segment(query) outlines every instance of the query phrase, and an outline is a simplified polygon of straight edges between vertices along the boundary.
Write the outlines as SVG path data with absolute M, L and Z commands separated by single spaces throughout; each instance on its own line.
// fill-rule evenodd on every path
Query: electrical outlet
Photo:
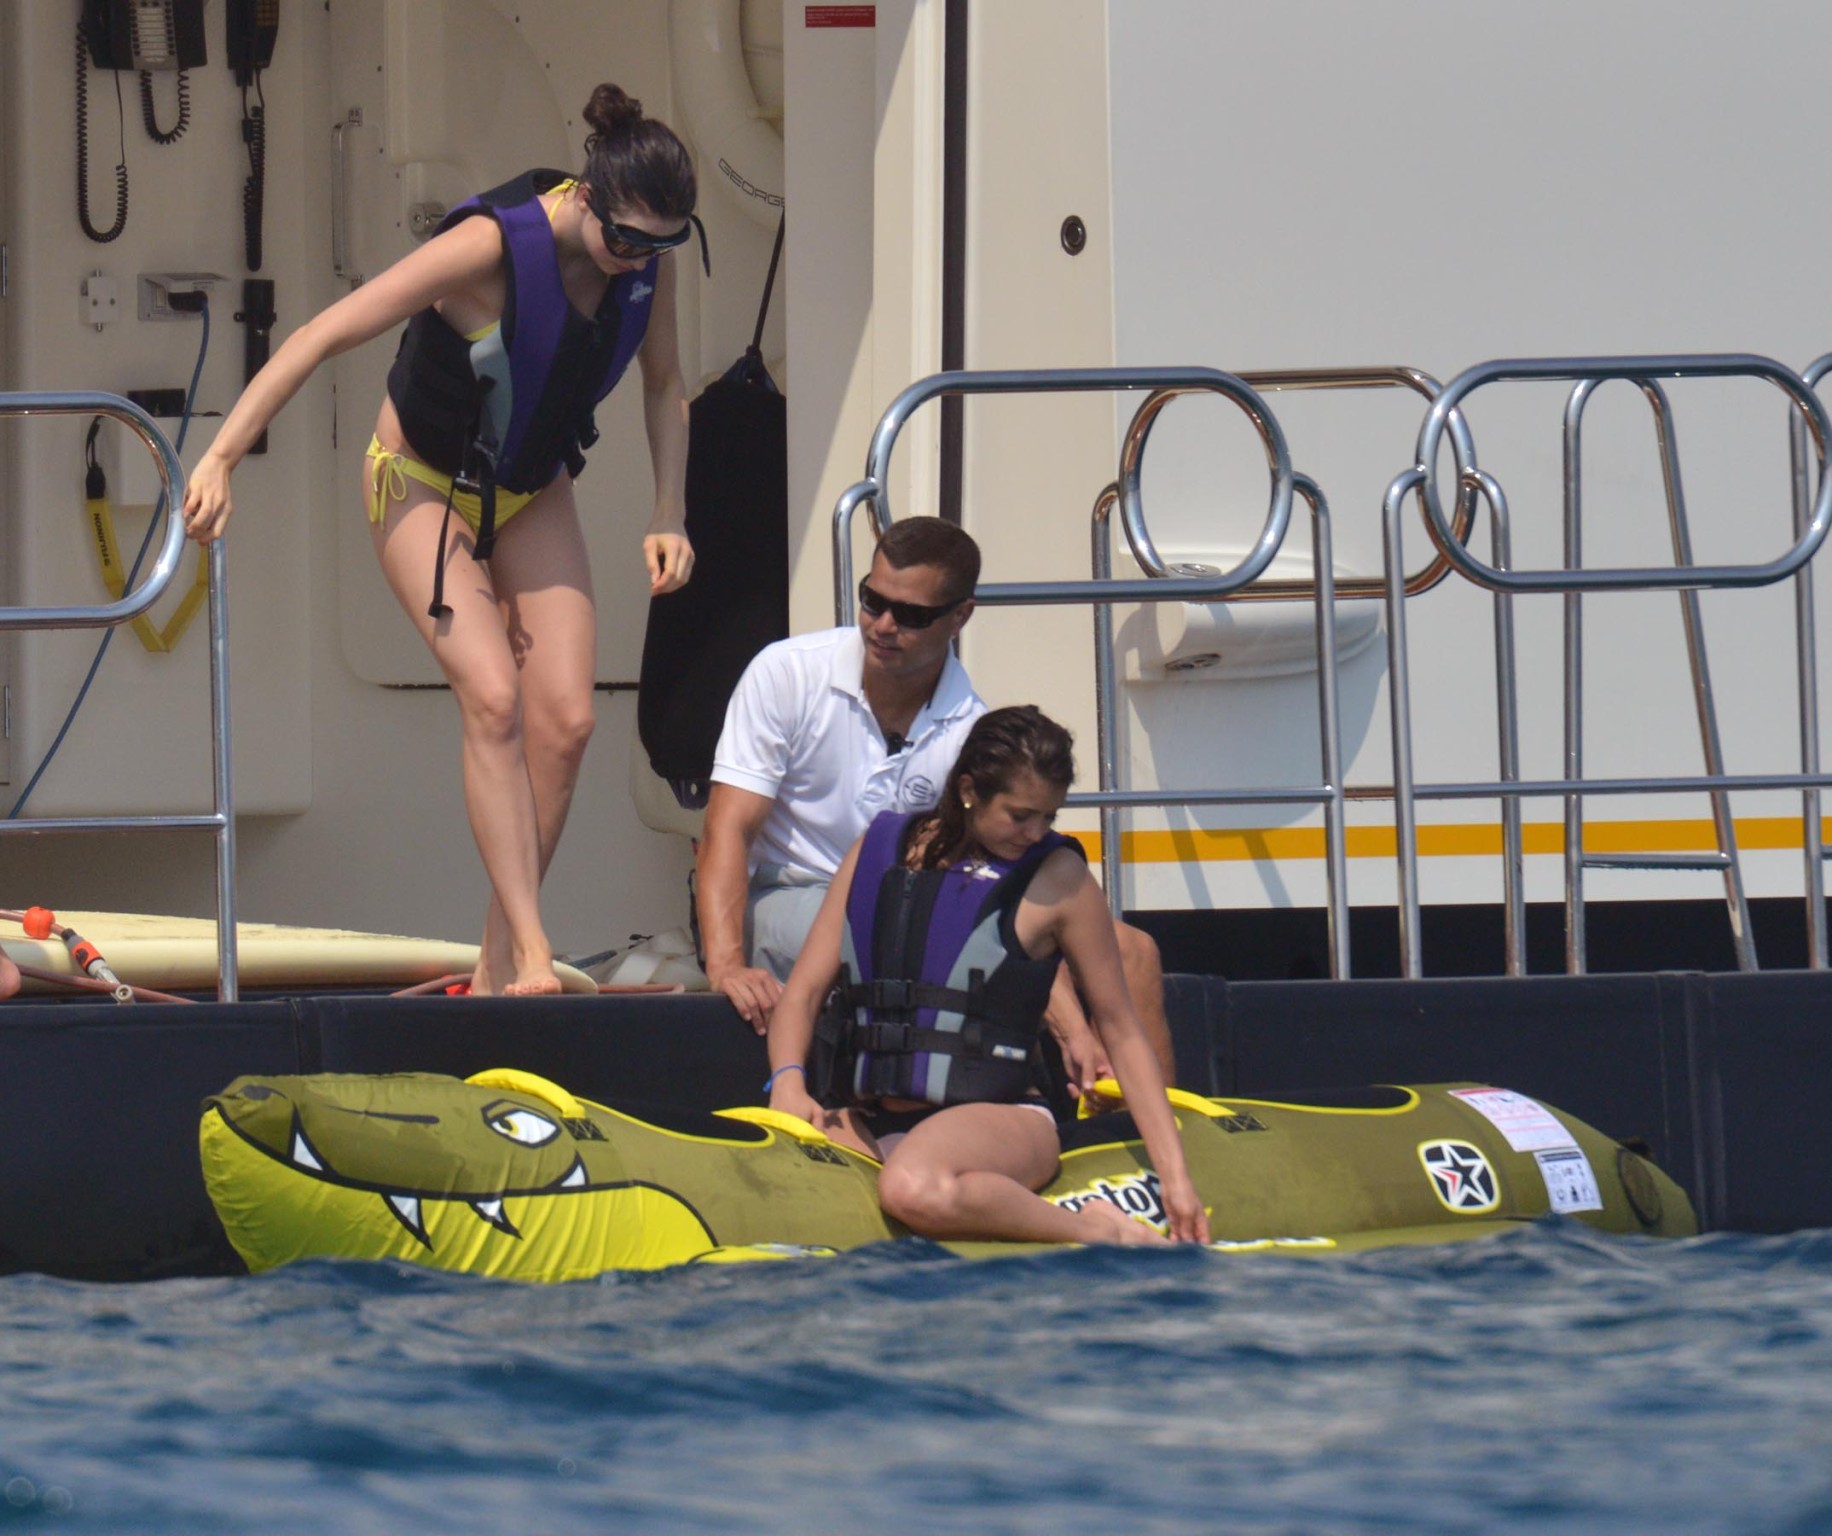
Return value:
M 194 318 L 200 311 L 203 300 L 193 298 L 187 302 L 182 295 L 207 295 L 210 288 L 227 280 L 222 275 L 213 273 L 160 272 L 138 274 L 138 318 L 143 321 L 174 321 Z

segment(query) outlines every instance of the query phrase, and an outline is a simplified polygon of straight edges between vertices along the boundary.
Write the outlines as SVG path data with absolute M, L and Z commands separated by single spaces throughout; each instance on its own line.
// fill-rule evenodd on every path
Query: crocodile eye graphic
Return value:
M 498 1134 L 523 1146 L 540 1147 L 558 1136 L 560 1127 L 546 1116 L 523 1105 L 508 1101 L 497 1101 L 483 1111 L 485 1123 Z

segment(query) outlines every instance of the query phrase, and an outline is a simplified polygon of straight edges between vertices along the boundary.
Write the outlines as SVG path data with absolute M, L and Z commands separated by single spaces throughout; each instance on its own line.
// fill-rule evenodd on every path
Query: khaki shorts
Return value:
M 764 864 L 751 878 L 746 920 L 746 945 L 751 964 L 771 972 L 779 981 L 786 981 L 805 943 L 827 893 L 829 882 L 794 871 Z

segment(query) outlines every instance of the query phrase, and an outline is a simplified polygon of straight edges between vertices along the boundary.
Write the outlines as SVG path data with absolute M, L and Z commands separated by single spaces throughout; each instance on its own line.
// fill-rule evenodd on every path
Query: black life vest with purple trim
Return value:
M 582 315 L 565 296 L 551 223 L 538 198 L 569 177 L 564 172 L 537 169 L 457 205 L 440 221 L 440 233 L 472 215 L 489 215 L 503 231 L 505 301 L 499 329 L 474 343 L 464 338 L 430 307 L 408 321 L 387 384 L 408 443 L 423 462 L 449 475 L 468 473 L 467 459 L 480 444 L 491 455 L 495 486 L 529 494 L 548 484 L 563 464 L 575 478 L 584 466 L 583 452 L 598 439 L 593 410 L 618 382 L 639 349 L 646 332 L 655 286 L 654 262 L 614 276 L 594 316 Z
M 816 1032 L 816 1094 L 834 1105 L 891 1097 L 942 1105 L 1022 1100 L 1038 1085 L 1037 1044 L 1060 956 L 1031 959 L 1017 940 L 1014 923 L 1017 906 L 1046 858 L 1060 847 L 1083 851 L 1074 839 L 1052 832 L 1015 861 L 977 860 L 944 870 L 909 870 L 902 857 L 908 830 L 917 817 L 888 811 L 876 817 L 866 832 L 850 888 L 842 947 L 842 974 Z

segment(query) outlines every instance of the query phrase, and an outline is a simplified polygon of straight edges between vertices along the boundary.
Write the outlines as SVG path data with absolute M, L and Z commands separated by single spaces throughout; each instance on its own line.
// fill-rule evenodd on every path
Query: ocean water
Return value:
M 1655 1243 L 1551 1221 L 1481 1242 L 1332 1259 L 1104 1249 L 972 1263 L 911 1242 L 830 1259 L 691 1269 L 535 1289 L 396 1266 L 317 1262 L 258 1277 L 104 1287 L 24 1275 L 0 1280 L 0 1528 L 137 1532 L 638 1532 L 959 1533 L 1832 1532 L 1832 1232 Z

